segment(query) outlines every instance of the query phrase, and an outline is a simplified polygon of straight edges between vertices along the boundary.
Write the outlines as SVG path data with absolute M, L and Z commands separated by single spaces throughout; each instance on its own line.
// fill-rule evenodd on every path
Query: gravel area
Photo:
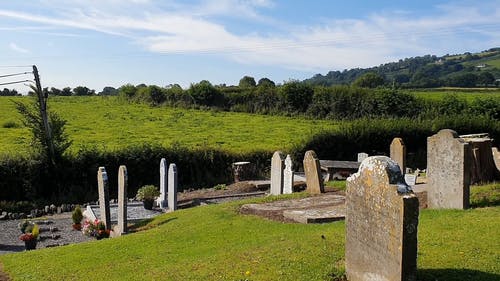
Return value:
M 49 247 L 57 246 L 94 240 L 94 239 L 83 235 L 81 231 L 77 231 L 72 228 L 72 224 L 71 213 L 66 213 L 45 217 L 41 219 L 32 220 L 39 224 L 41 230 L 40 235 L 40 239 L 37 244 L 37 249 Z M 23 251 L 25 251 L 24 242 L 18 239 L 21 233 L 17 226 L 22 220 L 8 220 L 6 221 L 0 221 L 0 254 L 4 254 Z

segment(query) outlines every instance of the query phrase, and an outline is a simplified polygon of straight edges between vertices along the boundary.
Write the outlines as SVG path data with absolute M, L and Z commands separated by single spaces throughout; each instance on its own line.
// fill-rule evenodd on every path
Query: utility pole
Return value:
M 33 65 L 33 71 L 39 102 L 40 115 L 41 115 L 43 122 L 47 144 L 48 145 L 50 156 L 49 154 L 50 161 L 53 165 L 54 159 L 54 148 L 53 144 L 51 131 L 48 119 L 46 107 L 46 103 L 48 98 L 48 94 L 44 95 L 42 89 L 38 72 L 36 65 Z

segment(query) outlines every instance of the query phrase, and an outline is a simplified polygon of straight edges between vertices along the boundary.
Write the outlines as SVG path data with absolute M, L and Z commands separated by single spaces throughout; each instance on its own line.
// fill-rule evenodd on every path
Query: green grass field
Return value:
M 453 95 L 460 99 L 464 99 L 470 102 L 477 98 L 482 99 L 487 98 L 500 99 L 500 88 L 458 88 L 444 87 L 442 88 L 431 89 L 427 89 L 405 90 L 405 91 L 414 95 L 417 97 L 433 100 L 441 100 L 445 97 L 449 95 Z
M 122 237 L 53 248 L 49 248 L 0 256 L 5 271 L 15 280 L 214 280 L 334 280 L 343 274 L 345 233 L 345 222 L 308 225 L 276 222 L 255 216 L 241 215 L 237 212 L 240 204 L 273 200 L 278 197 L 257 199 L 191 208 L 162 215 L 144 223 L 142 230 Z M 500 277 L 500 245 L 499 241 L 500 215 L 500 206 L 461 210 L 424 210 L 420 211 L 418 234 L 418 280 L 494 281 Z M 498 184 L 482 189 L 472 189 L 471 193 L 499 192 Z M 302 193 L 278 198 L 300 197 Z
M 167 146 L 177 143 L 190 148 L 203 147 L 211 147 L 238 152 L 242 151 L 265 150 L 269 151 L 286 148 L 304 139 L 321 131 L 330 130 L 336 127 L 336 123 L 331 121 L 317 120 L 216 111 L 208 111 L 163 107 L 152 107 L 142 104 L 131 104 L 121 101 L 115 97 L 54 97 L 49 99 L 50 109 L 56 112 L 67 121 L 67 132 L 73 143 L 71 150 L 76 151 L 83 146 L 94 146 L 101 149 L 112 150 L 136 144 L 147 144 Z M 28 97 L 0 97 L 0 153 L 14 154 L 20 152 L 25 152 L 30 143 L 30 132 L 21 125 L 20 118 L 11 100 L 23 100 L 28 101 Z M 18 125 L 12 128 L 12 123 Z

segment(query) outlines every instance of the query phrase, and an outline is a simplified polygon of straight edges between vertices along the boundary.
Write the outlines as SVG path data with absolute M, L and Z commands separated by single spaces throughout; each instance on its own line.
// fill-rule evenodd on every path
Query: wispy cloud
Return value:
M 29 22 L 62 29 L 75 33 L 79 30 L 90 30 L 128 38 L 150 52 L 161 53 L 177 53 L 214 54 L 246 64 L 279 65 L 301 70 L 320 70 L 370 66 L 407 56 L 446 53 L 460 45 L 464 50 L 475 50 L 480 42 L 487 42 L 492 48 L 500 44 L 500 1 L 490 1 L 487 9 L 479 8 L 474 4 L 451 4 L 435 7 L 437 12 L 432 16 L 410 16 L 404 11 L 377 13 L 363 19 L 333 19 L 306 26 L 299 26 L 281 21 L 279 30 L 273 27 L 277 20 L 261 15 L 264 9 L 278 9 L 277 4 L 269 0 L 205 0 L 195 4 L 184 4 L 178 1 L 157 2 L 142 0 L 118 1 L 120 8 L 116 8 L 116 0 L 104 1 L 75 1 L 71 4 L 61 5 L 60 1 L 44 1 L 50 8 L 52 15 L 44 15 L 0 9 L 0 15 L 23 22 Z M 239 20 L 234 15 L 268 26 L 265 32 L 255 30 L 242 35 L 230 30 L 231 24 Z
M 25 53 L 23 54 L 29 53 L 31 52 L 27 49 L 23 48 L 19 46 L 15 43 L 11 42 L 9 45 L 10 49 L 16 52 L 21 53 Z

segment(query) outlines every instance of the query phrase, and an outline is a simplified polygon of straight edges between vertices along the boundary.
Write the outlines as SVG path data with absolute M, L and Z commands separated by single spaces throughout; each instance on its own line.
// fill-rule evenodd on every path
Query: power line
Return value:
M 0 86 L 14 84 L 16 84 L 28 82 L 34 82 L 31 80 L 19 80 L 21 81 L 8 82 L 4 83 L 0 83 Z
M 0 78 L 10 77 L 15 76 L 29 74 L 33 73 L 31 72 L 25 72 L 21 73 L 10 74 L 4 75 L 0 75 Z

